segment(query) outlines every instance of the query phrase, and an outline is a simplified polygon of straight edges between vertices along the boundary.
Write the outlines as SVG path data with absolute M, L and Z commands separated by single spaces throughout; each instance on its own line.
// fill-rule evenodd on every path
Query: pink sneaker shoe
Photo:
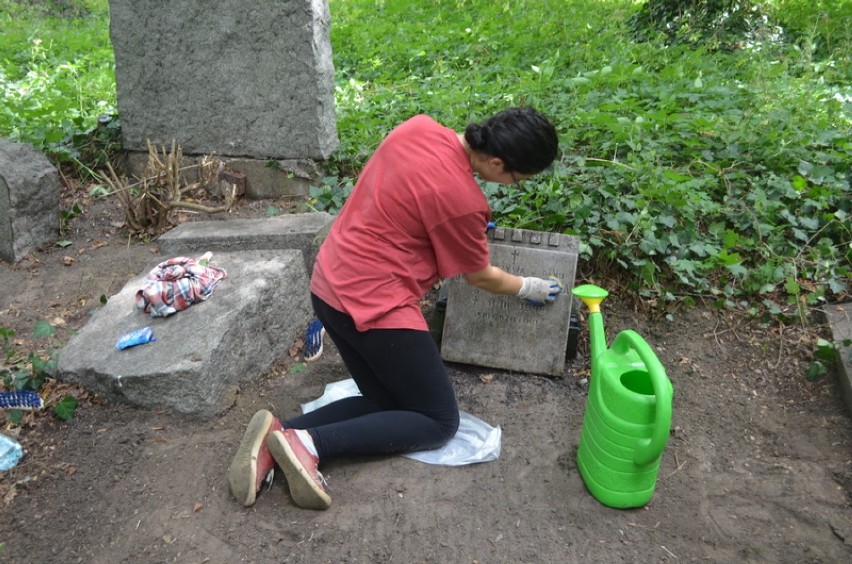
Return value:
M 265 440 L 268 433 L 282 429 L 279 420 L 266 410 L 259 410 L 251 419 L 229 468 L 228 475 L 230 491 L 237 501 L 247 508 L 255 503 L 256 497 L 265 483 L 271 484 L 274 473 L 274 461 Z
M 294 429 L 285 429 L 281 431 L 274 431 L 267 436 L 267 443 L 273 457 L 285 474 L 294 503 L 303 508 L 323 510 L 328 509 L 331 504 L 331 499 L 325 488 L 325 481 L 318 469 L 319 459 L 308 451 L 296 434 Z

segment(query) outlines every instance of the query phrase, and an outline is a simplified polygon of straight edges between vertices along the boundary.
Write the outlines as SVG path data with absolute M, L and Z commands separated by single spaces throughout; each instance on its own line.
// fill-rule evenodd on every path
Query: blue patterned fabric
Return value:
M 29 390 L 23 390 L 19 391 L 4 391 L 0 392 L 0 408 L 7 409 L 36 410 L 43 408 L 43 400 L 36 392 Z

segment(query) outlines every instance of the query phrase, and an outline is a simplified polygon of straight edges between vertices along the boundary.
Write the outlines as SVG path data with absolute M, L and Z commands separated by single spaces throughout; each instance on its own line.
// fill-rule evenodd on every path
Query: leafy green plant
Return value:
M 15 358 L 18 356 L 13 344 L 14 331 L 7 328 L 0 328 L 0 335 L 4 340 L 3 348 L 5 353 L 6 363 L 12 363 L 9 368 L 0 368 L 0 375 L 3 379 L 3 385 L 18 390 L 28 389 L 38 391 L 47 377 L 55 370 L 57 360 L 56 355 L 52 355 L 47 358 L 31 352 L 24 358 Z M 50 338 L 55 332 L 55 328 L 48 323 L 45 319 L 37 323 L 33 334 L 34 338 Z
M 340 210 L 354 187 L 354 179 L 350 178 L 325 177 L 319 186 L 311 186 L 309 190 L 309 206 L 316 211 L 325 211 L 335 214 Z
M 47 357 L 33 352 L 24 355 L 17 350 L 14 342 L 15 332 L 7 327 L 0 327 L 0 349 L 3 353 L 3 361 L 0 365 L 0 380 L 5 388 L 16 390 L 30 390 L 38 392 L 42 387 L 45 381 L 55 373 L 58 361 L 58 353 L 52 351 Z M 33 338 L 47 338 L 49 343 L 56 329 L 45 320 L 37 322 L 33 334 Z M 23 416 L 23 411 L 13 409 L 8 412 L 8 420 L 14 424 L 19 424 Z M 73 408 L 69 411 L 66 406 L 61 410 L 63 415 L 73 414 Z
M 0 39 L 0 95 L 4 101 L 0 108 L 0 134 L 13 140 L 30 143 L 60 162 L 76 165 L 77 173 L 106 162 L 104 149 L 113 150 L 117 147 L 118 122 L 108 117 L 116 114 L 114 66 L 108 31 L 108 3 L 104 0 L 88 2 L 65 2 L 57 17 L 44 5 L 6 1 L 0 13 L 0 26 L 5 30 Z
M 796 47 L 797 63 L 808 66 L 816 70 L 825 71 L 829 77 L 838 73 L 845 74 L 847 80 L 851 71 L 848 65 L 834 65 L 833 60 L 840 60 L 849 53 L 848 47 L 852 37 L 852 27 L 848 26 L 852 18 L 852 4 L 846 0 L 777 0 L 769 4 L 773 19 L 780 23 Z
M 89 196 L 94 199 L 98 199 L 105 198 L 111 195 L 111 191 L 109 187 L 102 184 L 95 184 L 89 191 Z
M 641 38 L 646 38 L 649 32 L 658 32 L 664 35 L 668 41 L 677 41 L 718 45 L 730 48 L 732 43 L 736 44 L 762 31 L 766 31 L 768 24 L 765 13 L 768 2 L 757 0 L 646 0 L 629 20 L 634 33 Z
M 833 343 L 820 338 L 817 342 L 816 349 L 813 360 L 808 367 L 806 374 L 806 378 L 811 381 L 816 380 L 826 375 L 831 367 L 836 361 L 839 350 L 837 346 Z
M 532 104 L 555 120 L 564 152 L 551 171 L 517 186 L 482 185 L 501 225 L 574 234 L 581 238 L 581 256 L 595 268 L 621 272 L 630 288 L 663 304 L 710 298 L 722 306 L 786 320 L 804 320 L 808 307 L 849 295 L 852 266 L 849 184 L 852 90 L 833 60 L 801 69 L 798 44 L 784 43 L 784 35 L 743 34 L 732 50 L 707 49 L 696 42 L 631 41 L 627 28 L 638 8 L 626 2 L 573 1 L 571 21 L 541 16 L 564 9 L 563 2 L 506 3 L 498 14 L 491 3 L 440 1 L 416 4 L 390 0 L 379 3 L 331 1 L 337 19 L 331 35 L 336 55 L 338 123 L 342 144 L 335 163 L 341 171 L 357 171 L 387 131 L 412 113 L 425 112 L 459 131 L 470 121 L 512 104 Z M 344 173 L 311 190 L 311 203 L 315 209 L 338 210 L 345 200 L 352 175 Z M 783 7 L 772 11 L 773 21 L 783 21 Z M 741 12 L 743 21 L 759 13 Z M 745 30 L 732 27 L 731 38 Z M 709 3 L 691 3 L 705 10 Z
M 77 203 L 74 203 L 70 209 L 60 211 L 60 223 L 59 230 L 61 235 L 67 234 L 70 228 L 70 222 L 75 218 L 82 214 L 83 210 Z
M 68 162 L 78 176 L 96 181 L 100 178 L 95 169 L 104 167 L 115 159 L 121 149 L 120 141 L 121 127 L 120 121 L 116 114 L 109 115 L 103 114 L 97 117 L 97 124 L 91 129 L 73 132 L 63 139 L 57 148 L 56 153 L 62 162 Z M 95 197 L 104 195 L 104 189 L 108 195 L 108 188 L 101 186 L 102 193 L 94 193 Z

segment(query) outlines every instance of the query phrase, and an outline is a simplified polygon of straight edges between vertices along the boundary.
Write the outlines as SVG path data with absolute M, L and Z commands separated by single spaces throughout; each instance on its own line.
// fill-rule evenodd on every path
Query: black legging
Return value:
M 439 448 L 454 436 L 459 426 L 459 413 L 454 391 L 436 345 L 429 332 L 406 329 L 376 329 L 359 332 L 350 316 L 333 308 L 312 293 L 313 309 L 334 343 L 362 395 L 339 400 L 311 412 L 283 422 L 285 427 L 307 430 L 314 440 L 320 459 L 341 455 L 392 454 Z

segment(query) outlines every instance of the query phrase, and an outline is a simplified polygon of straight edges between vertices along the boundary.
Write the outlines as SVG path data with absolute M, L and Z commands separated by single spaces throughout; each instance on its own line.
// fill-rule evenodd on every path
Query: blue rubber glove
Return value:
M 517 296 L 533 305 L 540 306 L 554 302 L 559 294 L 564 291 L 564 286 L 562 282 L 555 277 L 551 276 L 546 279 L 534 277 L 522 277 L 522 286 Z

